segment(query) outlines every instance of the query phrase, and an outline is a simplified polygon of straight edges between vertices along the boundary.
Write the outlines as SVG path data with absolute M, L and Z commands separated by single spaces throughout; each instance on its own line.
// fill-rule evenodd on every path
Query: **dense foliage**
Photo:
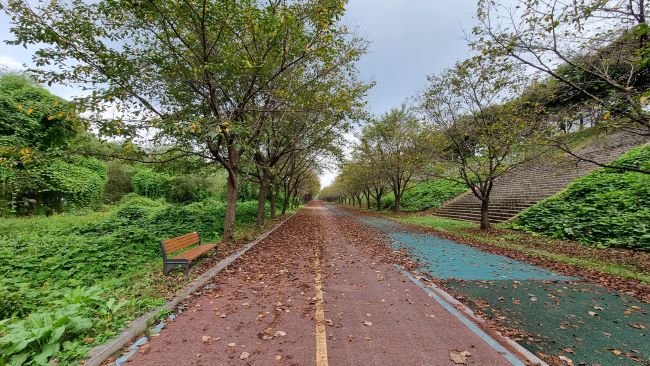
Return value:
M 446 201 L 468 190 L 467 186 L 458 182 L 440 179 L 426 181 L 415 185 L 404 193 L 402 200 L 402 211 L 420 211 L 432 208 L 438 208 Z
M 402 211 L 409 212 L 423 211 L 428 209 L 441 207 L 443 203 L 467 191 L 467 186 L 458 182 L 441 179 L 428 180 L 414 185 L 405 192 L 402 199 Z M 381 201 L 382 208 L 388 210 L 393 210 L 395 200 L 393 192 L 390 192 L 383 196 Z
M 174 178 L 167 174 L 155 172 L 152 169 L 142 168 L 137 170 L 132 179 L 134 191 L 138 194 L 151 198 L 155 198 L 164 197 L 167 190 L 169 182 Z
M 0 148 L 0 158 L 7 160 L 11 159 L 10 165 L 29 163 L 34 157 L 35 151 L 45 151 L 50 149 L 63 147 L 80 129 L 79 121 L 74 117 L 74 110 L 68 102 L 51 94 L 48 90 L 36 84 L 25 75 L 17 74 L 0 75 Z
M 622 172 L 605 168 L 597 171 L 574 182 L 567 190 L 532 207 L 520 214 L 514 225 L 518 228 L 556 238 L 576 240 L 591 245 L 615 246 L 650 251 L 650 175 L 633 172 Z M 630 151 L 614 162 L 626 166 L 632 166 L 644 169 L 650 169 L 650 146 L 646 145 Z
M 223 229 L 225 206 L 221 201 L 211 199 L 186 205 L 171 205 L 134 194 L 124 196 L 122 203 L 111 211 L 94 213 L 87 216 L 61 216 L 6 219 L 0 223 L 0 321 L 0 361 L 20 360 L 25 357 L 33 363 L 42 364 L 56 354 L 60 361 L 75 359 L 97 341 L 104 340 L 124 325 L 126 321 L 147 308 L 160 303 L 163 295 L 154 290 L 143 295 L 131 296 L 151 281 L 151 275 L 160 271 L 160 240 L 193 231 L 199 231 L 204 242 L 218 240 Z M 239 203 L 237 207 L 239 223 L 253 223 L 256 217 L 257 201 Z M 109 298 L 121 294 L 126 300 L 119 301 Z

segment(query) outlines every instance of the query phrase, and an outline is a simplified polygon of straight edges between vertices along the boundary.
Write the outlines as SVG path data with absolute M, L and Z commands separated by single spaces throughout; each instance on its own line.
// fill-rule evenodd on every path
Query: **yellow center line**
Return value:
M 319 256 L 318 254 L 314 262 L 314 267 L 316 271 L 315 280 L 315 292 L 316 304 L 315 302 L 316 309 L 315 313 L 316 335 L 316 366 L 327 366 L 328 364 L 327 346 L 324 313 L 323 296 L 321 278 L 321 266 Z

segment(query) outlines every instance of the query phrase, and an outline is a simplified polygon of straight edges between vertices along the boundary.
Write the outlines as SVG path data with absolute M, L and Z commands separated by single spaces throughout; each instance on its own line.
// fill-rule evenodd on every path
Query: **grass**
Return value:
M 396 220 L 407 223 L 427 227 L 434 228 L 441 231 L 448 232 L 456 232 L 460 229 L 469 228 L 477 228 L 480 226 L 475 223 L 444 218 L 436 216 L 408 216 L 404 217 L 392 217 Z

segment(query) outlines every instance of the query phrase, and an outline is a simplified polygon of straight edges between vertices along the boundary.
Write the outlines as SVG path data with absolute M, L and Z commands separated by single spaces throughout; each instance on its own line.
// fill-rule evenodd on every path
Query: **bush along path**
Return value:
M 337 214 L 318 202 L 312 202 L 226 270 L 221 272 L 194 297 L 176 309 L 178 316 L 150 342 L 140 347 L 129 360 L 128 365 L 222 365 L 237 364 L 260 365 L 374 365 L 378 364 L 399 365 L 455 365 L 462 364 L 499 365 L 525 365 L 521 355 L 497 342 L 490 334 L 482 331 L 470 322 L 465 323 L 448 308 L 439 303 L 395 266 L 399 264 L 408 269 L 416 268 L 416 262 L 385 245 L 379 231 L 368 227 L 351 218 Z
M 420 263 L 419 270 L 430 276 L 433 280 L 487 319 L 490 325 L 500 330 L 551 365 L 637 365 L 650 363 L 650 317 L 648 304 L 634 297 L 623 295 L 574 275 L 566 275 L 504 256 L 483 251 L 475 247 L 442 238 L 414 227 L 376 216 L 364 215 L 357 211 L 346 210 L 338 207 L 331 208 L 341 215 L 355 216 L 363 223 L 382 232 L 389 237 L 393 248 L 406 250 L 412 259 Z

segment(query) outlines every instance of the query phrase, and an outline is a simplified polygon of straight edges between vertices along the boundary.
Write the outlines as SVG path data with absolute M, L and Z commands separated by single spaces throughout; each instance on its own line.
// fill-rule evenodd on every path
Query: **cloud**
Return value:
M 3 66 L 11 70 L 20 70 L 24 68 L 22 64 L 14 59 L 8 56 L 2 55 L 0 55 L 0 66 Z

